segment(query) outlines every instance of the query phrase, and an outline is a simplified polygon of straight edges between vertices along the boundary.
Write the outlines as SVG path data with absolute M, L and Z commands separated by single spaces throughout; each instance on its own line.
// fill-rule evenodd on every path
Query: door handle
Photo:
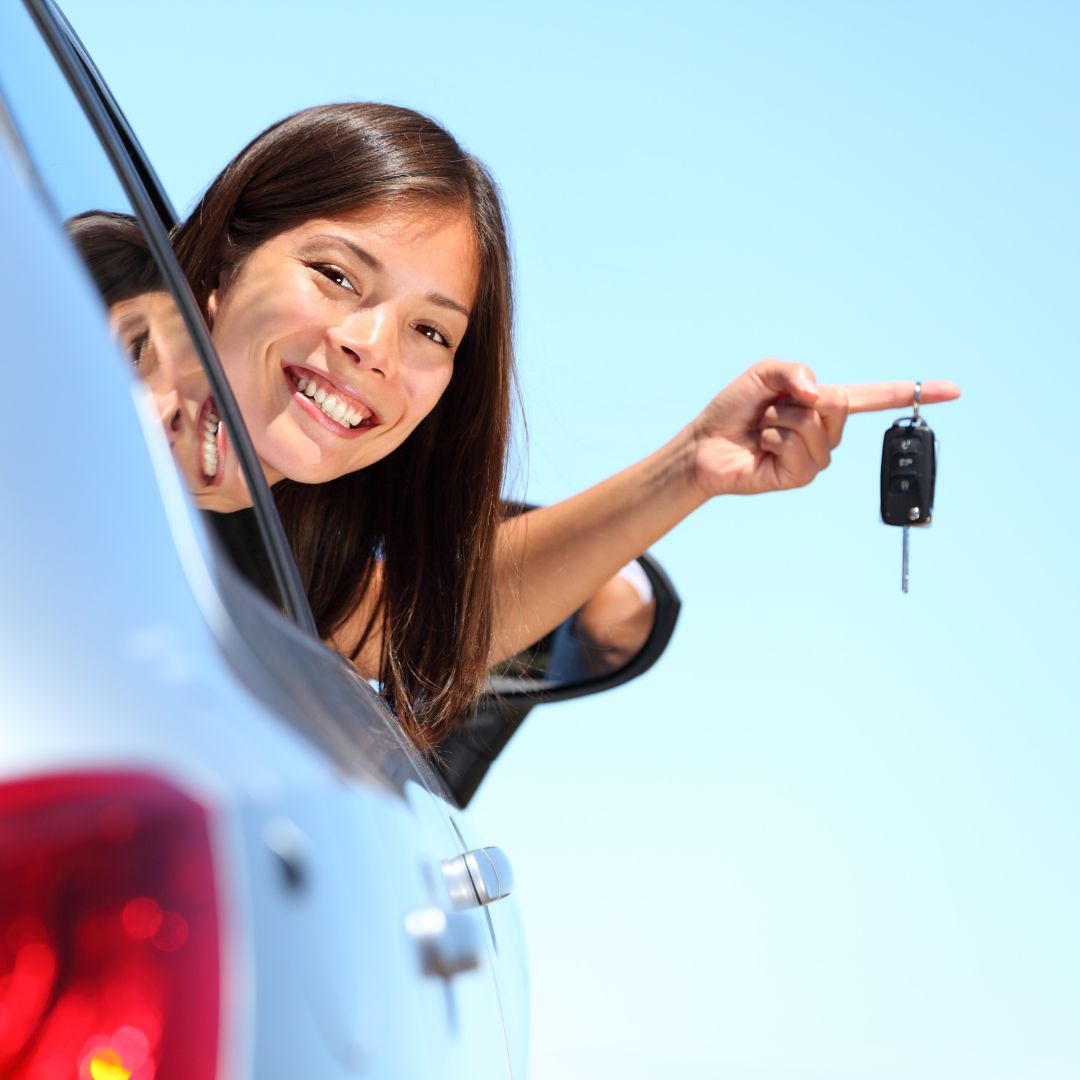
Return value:
M 508 859 L 500 848 L 492 846 L 474 849 L 443 862 L 443 873 L 449 889 L 451 901 L 455 909 L 459 910 L 488 905 L 509 895 L 513 888 L 513 873 Z

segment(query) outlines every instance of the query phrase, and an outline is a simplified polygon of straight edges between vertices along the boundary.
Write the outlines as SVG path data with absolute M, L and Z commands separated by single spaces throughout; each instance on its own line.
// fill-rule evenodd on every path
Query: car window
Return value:
M 0 12 L 0 55 L 3 61 L 0 82 L 12 121 L 31 158 L 52 208 L 62 220 L 93 207 L 132 212 L 123 190 L 89 125 L 55 66 L 33 22 L 20 4 L 5 4 Z
M 21 4 L 8 4 L 0 12 L 0 84 L 9 121 L 26 152 L 39 191 L 64 226 L 100 295 L 118 348 L 118 362 L 128 365 L 145 408 L 157 418 L 176 467 L 219 542 L 214 551 L 227 548 L 237 569 L 278 607 L 285 606 L 272 568 L 274 563 L 250 511 L 234 516 L 226 514 L 247 502 L 247 487 L 239 476 L 235 443 L 225 431 L 198 350 L 129 197 L 92 126 L 28 13 Z M 226 494 L 225 473 L 231 477 L 233 491 Z
M 155 461 L 171 458 L 194 501 L 202 498 L 196 474 L 205 457 L 192 428 L 191 394 L 200 395 L 198 420 L 205 425 L 206 359 L 192 340 L 182 313 L 185 295 L 164 279 L 161 256 L 147 260 L 146 205 L 154 215 L 152 200 L 146 200 L 136 221 L 132 214 L 142 179 L 122 180 L 34 22 L 20 4 L 0 5 L 0 111 L 27 159 L 29 177 L 65 231 L 98 292 L 116 342 L 116 363 L 129 371 Z M 282 550 L 272 551 L 266 543 L 264 524 L 252 511 L 222 513 L 212 505 L 199 514 L 189 499 L 188 516 L 178 538 L 178 548 L 193 538 L 199 547 L 192 577 L 194 591 L 201 596 L 209 568 L 215 593 L 205 607 L 210 624 L 226 655 L 250 689 L 292 726 L 321 746 L 346 773 L 368 776 L 373 768 L 397 789 L 401 783 L 394 770 L 423 775 L 423 787 L 437 783 L 421 757 L 390 718 L 379 696 L 346 660 L 319 642 L 302 591 L 299 595 L 306 621 L 292 608 L 290 620 L 280 617 L 285 604 L 276 565 L 284 558 L 299 590 L 299 580 L 272 504 L 268 515 L 281 534 Z M 171 513 L 176 478 L 161 491 Z M 248 446 L 246 466 L 258 470 L 258 463 Z M 238 441 L 243 427 L 237 411 L 233 438 Z M 58 320 L 62 320 L 63 295 L 58 297 Z M 219 618 L 222 605 L 230 618 Z

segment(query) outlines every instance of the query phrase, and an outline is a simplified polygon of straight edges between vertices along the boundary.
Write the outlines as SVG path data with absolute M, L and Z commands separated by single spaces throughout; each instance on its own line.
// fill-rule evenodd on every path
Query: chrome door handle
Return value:
M 485 847 L 471 850 L 462 855 L 444 861 L 442 865 L 443 873 L 449 889 L 451 901 L 455 909 L 461 910 L 490 904 L 509 895 L 513 887 L 513 873 L 508 859 L 499 847 Z

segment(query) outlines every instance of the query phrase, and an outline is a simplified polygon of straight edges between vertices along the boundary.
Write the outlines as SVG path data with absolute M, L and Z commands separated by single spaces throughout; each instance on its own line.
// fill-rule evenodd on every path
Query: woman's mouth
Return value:
M 303 408 L 326 426 L 342 435 L 357 435 L 374 426 L 377 420 L 371 409 L 362 402 L 347 394 L 324 377 L 307 369 L 285 368 L 285 375 L 294 388 L 294 396 Z
M 197 463 L 204 485 L 213 485 L 221 482 L 224 473 L 225 429 L 217 412 L 213 397 L 208 397 L 201 410 L 197 430 L 199 439 L 197 451 Z

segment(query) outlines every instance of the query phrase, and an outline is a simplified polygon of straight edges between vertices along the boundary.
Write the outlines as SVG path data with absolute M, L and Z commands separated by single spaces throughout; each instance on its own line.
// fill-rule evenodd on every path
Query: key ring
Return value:
M 914 393 L 913 414 L 909 417 L 902 417 L 894 423 L 894 426 L 902 425 L 910 428 L 921 427 L 927 427 L 926 421 L 920 417 L 919 412 L 922 390 L 922 382 L 917 380 L 914 384 Z

